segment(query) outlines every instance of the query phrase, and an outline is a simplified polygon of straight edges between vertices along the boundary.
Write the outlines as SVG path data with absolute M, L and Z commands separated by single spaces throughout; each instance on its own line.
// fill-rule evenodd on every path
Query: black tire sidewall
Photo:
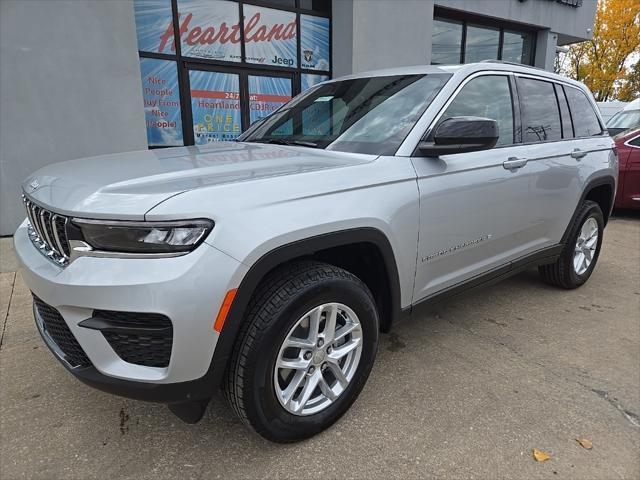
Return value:
M 604 218 L 600 208 L 597 204 L 593 203 L 585 209 L 576 225 L 576 227 L 570 238 L 570 242 L 566 251 L 566 256 L 565 260 L 567 270 L 566 275 L 572 285 L 579 286 L 585 283 L 591 275 L 597 263 L 599 256 L 603 239 L 604 227 Z M 575 270 L 573 264 L 573 258 L 575 246 L 583 225 L 590 218 L 594 218 L 598 226 L 598 238 L 595 253 L 592 261 L 588 268 L 583 274 L 579 275 Z
M 291 441 L 309 437 L 328 427 L 341 417 L 355 400 L 365 384 L 372 367 L 377 352 L 378 340 L 378 319 L 375 305 L 366 287 L 353 280 L 336 278 L 302 289 L 294 295 L 274 317 L 257 342 L 253 357 L 247 359 L 245 377 L 248 383 L 244 390 L 250 397 L 250 401 L 245 402 L 245 410 L 251 423 L 264 436 L 275 441 Z M 356 373 L 347 388 L 334 403 L 321 412 L 305 416 L 293 415 L 285 410 L 276 397 L 273 379 L 275 363 L 280 348 L 288 332 L 303 315 L 319 305 L 332 302 L 343 303 L 356 313 L 361 324 L 363 335 L 363 348 Z

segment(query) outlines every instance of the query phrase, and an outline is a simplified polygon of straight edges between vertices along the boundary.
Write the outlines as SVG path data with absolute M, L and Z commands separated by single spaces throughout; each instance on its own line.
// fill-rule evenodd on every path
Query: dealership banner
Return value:
M 193 129 L 196 145 L 200 145 L 218 141 L 234 140 L 241 132 L 241 122 L 239 78 L 237 74 L 190 70 L 189 75 L 193 123 Z
M 183 146 L 183 137 L 179 94 L 176 62 L 147 58 L 141 58 L 140 63 L 142 82 L 144 108 L 148 142 L 149 146 Z
M 171 0 L 134 0 L 134 7 L 138 46 L 138 50 L 148 52 L 174 54 L 175 50 L 173 38 Z M 168 28 L 171 29 L 169 37 L 165 36 Z
M 244 4 L 244 29 L 246 62 L 281 67 L 297 67 L 297 36 L 296 13 Z
M 262 76 L 248 76 L 250 123 L 254 123 L 258 119 L 269 115 L 291 99 L 292 93 L 291 81 L 289 78 Z
M 183 56 L 224 61 L 241 61 L 241 40 L 239 20 L 239 7 L 237 3 L 224 0 L 179 0 L 178 5 L 180 32 L 181 52 Z
M 302 14 L 300 18 L 301 42 L 301 67 L 305 69 L 326 71 L 330 70 L 329 54 L 329 19 L 327 18 Z

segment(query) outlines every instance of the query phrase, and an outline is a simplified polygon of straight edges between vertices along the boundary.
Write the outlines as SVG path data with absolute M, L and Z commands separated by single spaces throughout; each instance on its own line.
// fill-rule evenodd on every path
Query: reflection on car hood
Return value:
M 312 171 L 337 168 L 369 162 L 376 156 L 322 150 L 303 147 L 237 142 L 220 142 L 206 146 L 194 146 L 133 152 L 80 159 L 54 164 L 43 168 L 27 178 L 22 186 L 24 192 L 35 201 L 62 214 L 99 218 L 142 219 L 145 213 L 162 201 L 174 195 L 193 189 L 231 183 L 246 182 L 278 176 L 301 174 Z

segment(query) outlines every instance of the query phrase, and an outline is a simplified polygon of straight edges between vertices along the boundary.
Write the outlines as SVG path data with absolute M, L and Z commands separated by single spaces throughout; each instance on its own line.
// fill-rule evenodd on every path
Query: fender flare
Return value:
M 260 257 L 250 268 L 242 280 L 236 294 L 217 342 L 208 375 L 213 374 L 213 383 L 218 387 L 221 382 L 243 322 L 247 306 L 253 294 L 265 275 L 276 267 L 291 260 L 313 254 L 322 250 L 359 243 L 369 243 L 375 245 L 381 253 L 385 263 L 390 291 L 391 307 L 389 325 L 399 318 L 401 313 L 400 300 L 400 285 L 397 265 L 391 245 L 386 235 L 378 229 L 369 227 L 364 227 L 333 232 L 307 238 L 277 247 Z
M 578 214 L 580 208 L 589 193 L 595 188 L 603 185 L 607 185 L 611 187 L 610 212 L 603 212 L 605 215 L 605 226 L 610 216 L 614 205 L 616 190 L 616 185 L 614 177 L 609 175 L 599 177 L 588 182 L 581 195 L 561 240 L 561 244 L 566 244 L 572 226 Z

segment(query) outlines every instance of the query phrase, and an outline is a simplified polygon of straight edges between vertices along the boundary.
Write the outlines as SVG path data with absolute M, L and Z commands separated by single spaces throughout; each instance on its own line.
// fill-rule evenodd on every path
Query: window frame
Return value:
M 634 137 L 633 137 L 625 142 L 624 145 L 634 149 L 640 149 L 640 145 L 636 145 L 630 142 L 633 142 L 639 140 L 640 140 L 640 133 L 637 133 L 639 134 Z
M 482 71 L 471 74 L 463 79 L 438 112 L 431 121 L 413 150 L 411 157 L 423 157 L 418 148 L 419 141 L 424 141 L 431 136 L 440 119 L 444 114 L 450 105 L 457 97 L 463 88 L 474 79 L 484 76 L 504 76 L 508 79 L 512 105 L 514 129 L 514 142 L 506 145 L 496 145 L 491 150 L 514 147 L 522 145 L 521 140 L 521 120 L 517 89 L 514 78 L 514 73 L 507 71 Z
M 521 117 L 522 145 L 528 145 L 546 143 L 551 143 L 566 140 L 563 135 L 562 119 L 562 115 L 556 92 L 555 82 L 553 80 L 542 77 L 538 77 L 531 75 L 516 75 L 516 83 L 518 83 L 519 89 L 519 97 L 518 97 L 520 105 Z M 524 108 L 523 109 L 524 101 L 519 78 L 543 82 L 551 84 L 554 95 L 555 105 L 556 105 L 560 127 L 560 139 L 545 140 L 526 142 L 524 139 Z M 567 105 L 568 107 L 568 100 Z
M 423 157 L 418 148 L 419 141 L 425 141 L 432 134 L 433 130 L 444 113 L 457 96 L 464 86 L 472 80 L 481 76 L 492 75 L 490 76 L 501 75 L 509 77 L 511 91 L 514 116 L 514 143 L 509 145 L 500 145 L 494 146 L 491 150 L 521 146 L 552 143 L 587 138 L 597 138 L 597 136 L 562 138 L 555 140 L 549 140 L 533 142 L 524 142 L 522 133 L 522 118 L 521 95 L 518 87 L 517 78 L 527 78 L 553 83 L 554 87 L 573 88 L 584 93 L 584 91 L 578 87 L 559 80 L 533 74 L 510 71 L 498 70 L 487 70 L 473 73 L 464 78 L 451 94 L 447 100 L 429 123 L 412 150 L 411 157 Z M 573 130 L 573 115 L 567 98 L 567 106 L 570 115 L 572 128 Z M 603 130 L 602 137 L 607 130 L 602 126 L 600 118 L 596 115 Z M 562 124 L 562 114 L 558 105 L 559 114 Z M 593 108 L 593 103 L 588 99 Z M 411 135 L 409 133 L 407 140 Z M 404 147 L 401 145 L 400 150 Z
M 602 129 L 600 136 L 605 136 L 606 129 L 604 127 L 595 109 L 594 105 L 584 91 L 579 87 L 560 80 L 526 73 L 513 72 L 515 78 L 527 78 L 554 83 L 554 84 L 559 85 L 566 89 L 567 87 L 575 89 L 581 92 L 586 96 L 589 103 L 596 113 L 596 117 Z M 599 135 L 577 137 L 574 132 L 574 137 L 570 138 L 563 138 L 556 140 L 549 140 L 533 142 L 523 142 L 522 145 L 532 145 L 542 143 L 552 143 L 562 141 L 566 141 L 589 138 L 597 138 Z M 575 128 L 573 125 L 573 114 L 567 98 L 567 105 L 572 121 L 572 127 L 575 133 Z M 522 101 L 519 94 L 519 102 L 523 102 Z M 521 126 L 522 124 L 522 117 L 521 119 Z
M 241 58 L 239 62 L 215 60 L 186 56 L 182 55 L 179 31 L 178 0 L 170 0 L 175 48 L 173 53 L 157 53 L 138 50 L 138 57 L 172 61 L 176 63 L 183 137 L 183 146 L 195 145 L 195 136 L 193 131 L 192 112 L 189 78 L 189 70 L 217 71 L 223 73 L 234 73 L 240 76 L 241 134 L 250 127 L 248 104 L 249 104 L 248 75 L 281 76 L 291 77 L 292 85 L 292 98 L 301 93 L 301 78 L 303 74 L 325 75 L 333 79 L 333 61 L 332 42 L 333 16 L 331 0 L 327 11 L 304 9 L 300 0 L 295 0 L 295 7 L 280 6 L 265 0 L 232 0 L 238 9 L 241 41 Z M 244 32 L 244 9 L 245 5 L 291 12 L 296 14 L 296 45 L 297 67 L 290 67 L 265 65 L 246 62 Z M 329 70 L 314 70 L 301 68 L 301 15 L 329 18 Z M 148 146 L 149 149 L 164 148 L 172 148 L 172 146 Z
M 562 138 L 566 140 L 575 138 L 575 128 L 573 118 L 564 86 L 558 82 L 554 82 L 554 87 L 560 113 L 561 120 Z M 564 131 L 565 127 L 564 122 L 565 121 L 563 111 L 561 106 L 560 106 L 563 101 L 567 111 L 568 115 L 569 124 L 571 125 L 571 136 L 567 136 Z M 560 98 L 559 92 L 562 94 Z

